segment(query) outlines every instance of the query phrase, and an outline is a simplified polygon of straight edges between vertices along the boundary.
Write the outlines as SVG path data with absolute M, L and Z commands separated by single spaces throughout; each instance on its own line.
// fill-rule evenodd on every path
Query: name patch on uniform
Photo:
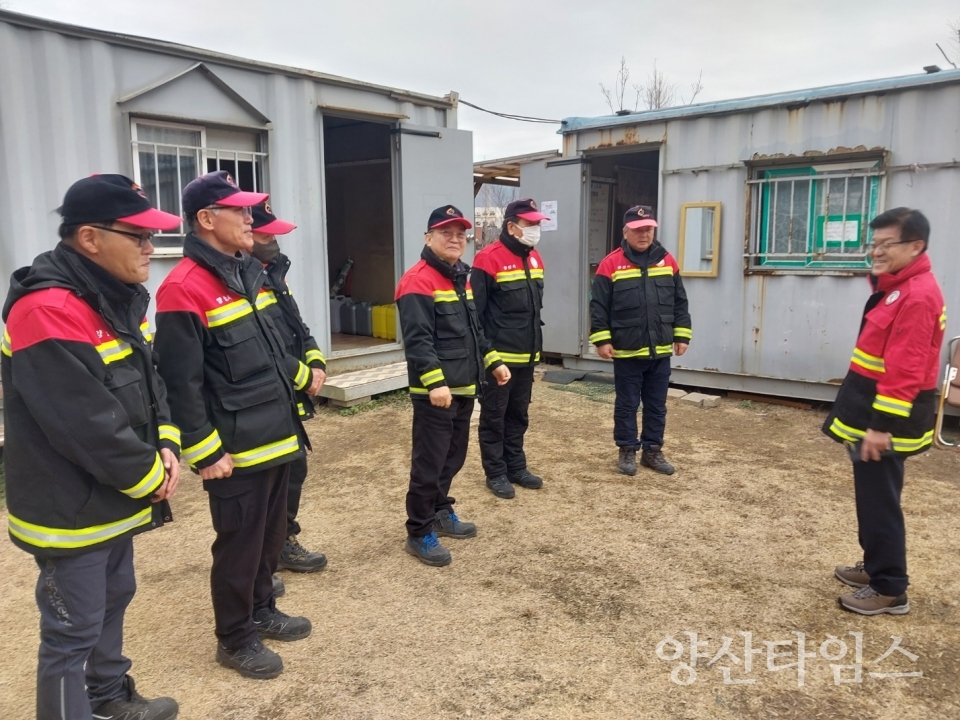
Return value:
M 889 305 L 896 301 L 900 296 L 900 291 L 895 289 L 886 299 L 884 304 Z

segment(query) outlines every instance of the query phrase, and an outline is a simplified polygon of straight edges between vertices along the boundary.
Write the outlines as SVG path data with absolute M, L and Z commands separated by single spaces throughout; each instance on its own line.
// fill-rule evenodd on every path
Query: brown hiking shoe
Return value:
M 838 599 L 839 604 L 844 609 L 864 615 L 876 615 L 886 613 L 897 615 L 907 614 L 909 610 L 909 603 L 906 593 L 896 596 L 889 596 L 881 595 L 868 585 L 852 593 L 841 595 Z
M 870 581 L 870 576 L 864 571 L 864 563 L 861 561 L 852 566 L 848 566 L 838 565 L 835 569 L 835 577 L 842 582 L 852 587 L 861 588 L 868 586 Z
M 618 467 L 618 471 L 622 474 L 633 476 L 637 474 L 636 457 L 636 451 L 631 448 L 621 447 L 619 451 Z
M 652 446 L 642 451 L 640 462 L 642 466 L 650 468 L 659 473 L 667 475 L 672 475 L 675 471 L 675 467 L 666 460 L 659 446 Z

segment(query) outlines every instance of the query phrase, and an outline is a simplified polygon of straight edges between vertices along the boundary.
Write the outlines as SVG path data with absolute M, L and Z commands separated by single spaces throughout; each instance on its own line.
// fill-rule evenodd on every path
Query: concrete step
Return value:
M 409 387 L 406 362 L 398 362 L 377 367 L 348 372 L 329 377 L 318 395 L 328 399 L 331 405 L 338 407 L 349 407 L 367 402 L 374 395 Z

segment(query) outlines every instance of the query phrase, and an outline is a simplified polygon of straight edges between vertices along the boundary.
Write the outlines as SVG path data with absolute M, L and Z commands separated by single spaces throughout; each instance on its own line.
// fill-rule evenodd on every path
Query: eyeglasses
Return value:
M 900 241 L 892 241 L 876 244 L 867 244 L 865 247 L 867 254 L 883 254 L 887 252 L 891 246 L 902 244 L 908 244 L 915 241 L 913 240 L 902 240 Z
M 108 232 L 128 237 L 137 241 L 138 247 L 142 248 L 148 243 L 152 243 L 154 236 L 154 232 L 139 233 L 135 233 L 116 229 L 98 225 L 89 226 Z
M 213 211 L 225 210 L 238 211 L 245 216 L 252 216 L 252 208 L 248 206 L 224 206 L 215 204 L 203 208 Z

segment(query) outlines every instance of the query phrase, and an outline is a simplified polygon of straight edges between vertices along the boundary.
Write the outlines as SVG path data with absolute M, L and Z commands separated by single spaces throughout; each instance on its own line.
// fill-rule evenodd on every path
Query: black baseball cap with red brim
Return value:
M 143 189 L 129 178 L 119 174 L 96 174 L 75 182 L 66 192 L 62 205 L 58 209 L 64 225 L 82 225 L 86 224 L 120 222 L 146 229 L 165 231 L 180 227 L 181 217 L 153 208 Z
M 284 235 L 296 229 L 296 225 L 278 218 L 273 214 L 269 202 L 265 202 L 252 207 L 253 222 L 252 227 L 253 232 L 265 235 Z
M 453 205 L 447 205 L 436 209 L 431 213 L 427 227 L 428 231 L 453 224 L 458 224 L 467 229 L 473 228 L 472 223 L 464 217 L 463 213 Z
M 539 211 L 534 200 L 527 198 L 522 198 L 509 203 L 506 208 L 504 214 L 504 218 L 520 218 L 528 221 L 538 223 L 550 217 Z
M 267 200 L 269 195 L 265 193 L 242 191 L 228 171 L 220 170 L 203 175 L 188 183 L 182 194 L 182 211 L 187 215 L 195 214 L 200 210 L 213 205 L 228 207 L 253 207 Z
M 653 212 L 652 207 L 639 205 L 630 208 L 624 215 L 624 226 L 628 228 L 635 229 L 646 227 L 658 227 L 658 223 L 653 216 Z

